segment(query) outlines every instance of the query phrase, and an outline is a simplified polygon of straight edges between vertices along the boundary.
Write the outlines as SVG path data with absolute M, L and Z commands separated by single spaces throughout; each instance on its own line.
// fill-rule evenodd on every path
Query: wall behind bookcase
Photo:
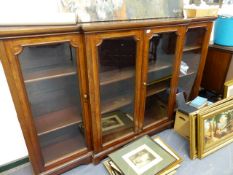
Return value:
M 10 93 L 9 89 L 3 69 L 0 62 L 0 167 L 17 160 L 29 155 L 28 154 L 25 143 L 19 123 L 17 117 Z M 14 0 L 0 0 L 0 18 L 8 15 L 12 16 L 24 13 L 28 15 L 29 18 L 32 13 L 36 14 L 40 14 L 42 9 L 44 14 L 54 13 L 59 12 L 58 0 L 37 0 L 33 1 L 29 0 L 20 0 L 22 1 Z
M 10 163 L 18 159 L 25 158 L 28 154 L 23 136 L 19 123 L 15 109 L 9 89 L 3 69 L 1 62 L 0 63 L 0 166 Z

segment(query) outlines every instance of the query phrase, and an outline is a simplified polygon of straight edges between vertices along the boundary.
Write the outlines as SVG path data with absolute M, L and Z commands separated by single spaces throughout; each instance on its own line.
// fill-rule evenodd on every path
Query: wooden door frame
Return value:
M 183 48 L 184 38 L 185 29 L 186 29 L 185 25 L 178 25 L 180 26 L 175 26 L 156 28 L 148 28 L 144 30 L 144 35 L 143 62 L 142 78 L 141 87 L 141 93 L 142 103 L 140 113 L 141 119 L 139 123 L 140 123 L 140 130 L 143 132 L 147 132 L 154 129 L 161 125 L 162 125 L 167 122 L 171 122 L 173 119 L 175 102 L 176 98 L 176 94 L 178 83 L 179 74 L 180 70 L 180 66 Z M 156 122 L 153 124 L 149 126 L 144 128 L 143 126 L 144 122 L 144 117 L 146 97 L 146 89 L 148 69 L 148 63 L 149 43 L 150 39 L 156 34 L 163 33 L 168 33 L 171 32 L 175 32 L 177 36 L 176 45 L 176 50 L 175 50 L 173 66 L 172 77 L 170 83 L 170 92 L 168 104 L 168 119 L 163 120 Z
M 93 136 L 94 152 L 96 155 L 102 151 L 116 147 L 116 145 L 122 145 L 123 142 L 126 142 L 137 134 L 138 130 L 138 121 L 140 102 L 140 86 L 142 55 L 142 34 L 141 30 L 132 30 L 130 31 L 113 31 L 97 33 L 89 33 L 85 34 L 86 49 L 87 57 L 88 73 L 89 85 L 90 99 L 92 119 Z M 98 46 L 100 46 L 104 39 L 124 38 L 122 37 L 133 37 L 137 43 L 136 69 L 135 82 L 135 87 L 134 110 L 134 133 L 118 139 L 106 144 L 102 144 L 101 118 L 100 84 L 99 77 L 99 69 L 98 64 L 99 66 Z
M 189 29 L 200 28 L 204 28 L 205 30 L 204 38 L 203 39 L 201 51 L 200 55 L 200 59 L 199 66 L 197 71 L 197 75 L 190 95 L 190 99 L 187 100 L 190 100 L 198 96 L 202 79 L 202 75 L 203 75 L 204 68 L 206 61 L 207 54 L 208 52 L 209 42 L 213 25 L 213 22 L 206 22 L 204 23 L 196 23 L 190 24 L 187 28 L 186 32 L 188 32 Z
M 87 154 L 92 149 L 91 136 L 91 128 L 89 106 L 89 101 L 87 97 L 89 93 L 87 79 L 84 56 L 84 48 L 81 35 L 77 33 L 71 34 L 66 34 L 50 36 L 44 36 L 26 37 L 11 39 L 4 40 L 0 42 L 0 48 L 4 71 L 8 82 L 14 103 L 18 117 L 23 133 L 27 148 L 29 153 L 29 157 L 31 161 L 35 174 L 39 174 L 42 172 L 48 171 L 57 167 L 72 160 L 77 159 L 79 156 Z M 22 74 L 20 64 L 18 58 L 19 54 L 23 51 L 24 47 L 29 46 L 43 45 L 60 43 L 64 43 L 67 42 L 76 49 L 77 56 L 76 54 L 77 66 L 77 73 L 81 83 L 79 83 L 80 89 L 80 94 L 81 102 L 83 110 L 83 121 L 85 128 L 85 136 L 87 147 L 87 149 L 81 151 L 73 154 L 72 156 L 64 157 L 58 160 L 53 163 L 46 165 L 44 162 L 35 126 L 32 115 Z

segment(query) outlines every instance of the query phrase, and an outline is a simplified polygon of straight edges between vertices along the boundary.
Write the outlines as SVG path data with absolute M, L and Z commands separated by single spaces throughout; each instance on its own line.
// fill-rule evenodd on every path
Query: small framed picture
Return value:
M 124 124 L 122 120 L 120 119 L 118 115 L 114 114 L 114 115 L 109 116 L 102 119 L 102 131 L 106 131 L 116 128 L 123 126 L 124 126 Z
M 232 100 L 231 100 L 227 102 L 219 105 L 206 112 L 198 114 L 198 119 L 198 158 L 202 158 L 217 150 L 221 148 L 227 144 L 233 141 L 233 105 Z
M 134 171 L 139 173 L 140 174 L 144 173 L 145 172 L 155 165 L 162 161 L 163 159 L 155 152 L 145 144 L 141 145 L 143 146 L 140 146 L 134 150 L 128 153 L 121 157 L 123 157 L 123 158 Z
M 104 135 L 106 134 L 110 134 L 117 131 L 118 132 L 119 132 L 126 129 L 134 127 L 133 126 L 133 118 L 128 114 L 118 110 L 116 111 L 104 114 L 101 121 L 102 127 L 102 131 Z
M 225 82 L 224 87 L 225 85 L 224 94 L 224 98 L 229 98 L 227 97 L 233 96 L 233 80 L 232 80 Z
M 141 146 L 139 146 L 134 149 L 130 150 L 125 155 L 119 154 L 125 150 L 128 151 L 126 147 L 130 146 L 131 148 L 130 144 L 118 151 L 115 151 L 119 153 L 113 153 L 111 154 L 114 159 L 118 159 L 117 162 L 114 161 L 110 159 L 103 162 L 103 163 L 110 175 L 123 174 L 128 173 L 129 175 L 129 168 L 134 170 L 137 174 L 143 175 L 147 175 L 149 171 L 155 170 L 151 167 L 161 166 L 161 162 L 163 162 L 165 157 L 163 158 L 164 155 L 157 149 L 153 150 L 154 148 L 145 143 L 145 138 L 139 138 L 144 142 L 138 141 L 141 142 Z M 158 173 L 156 173 L 157 175 L 172 174 L 176 171 L 176 169 L 180 167 L 180 163 L 182 162 L 182 158 L 171 148 L 166 144 L 157 136 L 152 140 L 156 146 L 159 146 L 166 152 L 176 160 L 172 163 L 167 167 L 166 167 Z M 124 163 L 127 163 L 127 169 L 123 169 L 123 170 L 118 167 L 121 160 L 124 160 Z M 135 145 L 135 141 L 133 144 Z M 131 175 L 131 171 L 130 174 Z
M 150 138 L 147 136 L 145 136 L 135 141 L 115 152 L 110 154 L 109 156 L 111 160 L 115 163 L 122 173 L 123 174 L 137 175 L 158 174 L 164 174 L 161 172 L 164 172 L 170 169 L 179 165 L 182 160 L 180 158 L 173 154 L 173 153 L 169 148 L 165 146 L 160 145 L 164 145 L 158 138 L 154 141 Z

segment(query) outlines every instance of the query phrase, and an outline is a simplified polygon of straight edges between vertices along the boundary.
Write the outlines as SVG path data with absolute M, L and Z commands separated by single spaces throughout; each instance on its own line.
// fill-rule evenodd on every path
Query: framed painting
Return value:
M 158 142 L 158 138 L 153 141 L 152 139 L 147 136 L 145 136 L 137 140 L 117 151 L 109 155 L 110 159 L 113 161 L 123 174 L 137 175 L 141 175 L 160 174 L 170 169 L 179 165 L 182 160 L 182 159 L 172 153 L 168 147 L 164 148 L 164 145 L 162 148 L 162 141 Z
M 231 97 L 231 100 L 221 104 L 215 107 L 210 110 L 208 110 L 203 113 L 199 113 L 198 116 L 198 158 L 202 158 L 212 153 L 221 148 L 227 144 L 233 141 L 233 102 Z
M 189 114 L 189 125 L 190 123 L 189 130 L 189 149 L 190 147 L 189 154 L 191 159 L 193 159 L 197 158 L 199 149 L 198 148 L 198 136 L 199 138 L 198 132 L 199 134 L 198 125 L 198 115 L 205 115 L 213 111 L 214 110 L 219 110 L 224 107 L 227 106 L 229 106 L 230 103 L 232 103 L 233 97 L 230 97 L 214 103 L 201 109 Z

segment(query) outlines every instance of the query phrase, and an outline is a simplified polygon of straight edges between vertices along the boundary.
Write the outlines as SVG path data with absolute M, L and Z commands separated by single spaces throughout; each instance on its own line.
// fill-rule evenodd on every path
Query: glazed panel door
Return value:
M 15 56 L 9 56 L 13 72 L 13 75 L 19 96 L 19 101 L 21 108 L 19 117 L 21 122 L 30 156 L 35 171 L 44 171 L 64 163 L 87 153 L 91 148 L 90 131 L 88 105 L 88 95 L 85 71 L 83 48 L 81 37 L 74 34 L 55 37 L 51 37 L 26 39 L 18 39 L 8 43 Z
M 177 81 L 179 70 L 180 59 L 180 55 L 182 47 L 182 42 L 184 30 L 184 27 L 173 27 L 171 28 L 155 29 L 151 29 L 145 30 L 144 35 L 144 60 L 143 64 L 144 70 L 142 75 L 143 79 L 142 84 L 142 96 L 145 100 L 142 108 L 141 115 L 145 117 L 142 118 L 141 125 L 142 130 L 148 130 L 157 126 L 161 126 L 162 123 L 167 123 L 171 120 L 174 113 L 174 109 L 175 95 L 177 91 Z
M 179 82 L 178 86 L 179 92 L 183 92 L 187 102 L 195 98 L 198 94 L 200 89 L 200 85 L 207 54 L 210 35 L 212 27 L 212 23 L 206 23 L 202 24 L 198 24 L 188 27 L 187 31 L 186 32 L 186 37 L 185 37 L 181 64 L 180 69 Z
M 113 32 L 98 34 L 87 35 L 88 46 L 92 44 L 92 50 L 87 49 L 89 69 L 93 71 L 89 75 L 91 96 L 90 99 L 92 108 L 93 124 L 95 148 L 96 152 L 106 149 L 121 141 L 127 141 L 128 138 L 132 138 L 137 130 L 138 112 L 139 99 L 138 99 L 140 90 L 139 89 L 138 82 L 140 82 L 141 64 L 141 31 L 132 31 L 128 32 Z M 89 55 L 90 51 L 93 55 Z

